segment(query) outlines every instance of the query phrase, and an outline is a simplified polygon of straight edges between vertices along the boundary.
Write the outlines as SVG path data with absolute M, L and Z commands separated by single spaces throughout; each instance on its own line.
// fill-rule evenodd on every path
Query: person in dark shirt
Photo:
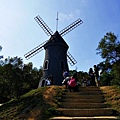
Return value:
M 94 67 L 95 81 L 97 86 L 100 86 L 99 74 L 99 70 L 97 66 L 96 65 L 92 66 Z
M 92 68 L 90 68 L 89 71 L 90 85 L 92 86 L 96 86 L 95 79 L 95 77 L 94 72 Z

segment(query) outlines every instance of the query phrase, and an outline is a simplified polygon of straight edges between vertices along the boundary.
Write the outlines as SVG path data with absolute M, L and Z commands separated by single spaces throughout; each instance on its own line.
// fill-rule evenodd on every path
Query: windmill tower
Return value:
M 52 30 L 51 30 L 39 15 L 34 18 L 36 21 L 48 36 L 51 36 L 49 40 L 46 41 L 41 44 L 24 55 L 26 59 L 28 59 L 32 57 L 44 49 L 45 49 L 45 56 L 43 66 L 43 79 L 49 77 L 47 76 L 52 75 L 54 80 L 53 83 L 55 85 L 61 85 L 62 83 L 63 77 L 62 75 L 63 71 L 67 70 L 67 71 L 69 70 L 68 63 L 69 61 L 70 65 L 73 65 L 77 63 L 77 62 L 73 57 L 68 51 L 69 46 L 67 44 L 63 38 L 62 37 L 72 30 L 84 22 L 80 19 L 77 20 L 59 32 L 57 31 L 53 34 Z M 42 84 L 42 80 L 41 78 L 39 85 L 39 88 Z

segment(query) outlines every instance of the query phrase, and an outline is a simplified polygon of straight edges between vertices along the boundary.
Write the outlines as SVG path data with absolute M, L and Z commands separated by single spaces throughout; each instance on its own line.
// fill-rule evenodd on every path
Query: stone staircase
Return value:
M 99 87 L 80 87 L 79 90 L 81 92 L 66 92 L 64 93 L 62 101 L 59 108 L 56 110 L 60 111 L 61 115 L 61 116 L 50 118 L 50 120 L 82 120 L 118 120 L 116 116 L 113 116 L 113 111 L 112 109 L 107 107 L 107 105 L 103 102 L 105 102 L 104 97 L 101 90 L 100 91 Z

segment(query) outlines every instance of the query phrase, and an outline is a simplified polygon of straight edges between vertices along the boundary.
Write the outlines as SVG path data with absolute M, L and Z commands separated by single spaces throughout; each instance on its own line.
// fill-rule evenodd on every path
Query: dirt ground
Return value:
M 59 88 L 60 89 L 64 89 L 64 86 L 51 86 L 45 91 L 44 96 L 44 97 L 46 101 L 47 102 L 52 105 L 55 105 L 54 101 L 53 103 L 53 98 L 57 93 L 57 89 Z

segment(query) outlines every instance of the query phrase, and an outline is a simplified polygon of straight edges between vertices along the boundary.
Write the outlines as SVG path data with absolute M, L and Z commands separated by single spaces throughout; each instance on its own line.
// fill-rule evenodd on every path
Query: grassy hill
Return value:
M 120 86 L 104 86 L 99 88 L 103 91 L 106 101 L 106 102 L 108 105 L 110 107 L 117 111 L 119 116 L 120 116 Z
M 65 90 L 63 86 L 47 86 L 49 87 L 44 87 L 37 89 L 33 90 L 22 96 L 21 96 L 20 100 L 15 100 L 15 99 L 8 102 L 0 107 L 0 119 L 5 120 L 41 120 L 48 120 L 54 113 L 54 115 L 58 115 L 59 113 L 55 110 L 59 104 L 59 102 L 61 98 L 61 96 L 64 91 Z M 103 92 L 105 96 L 106 101 L 108 105 L 118 111 L 118 115 L 120 112 L 120 87 L 116 86 L 103 86 L 105 87 L 100 87 Z

